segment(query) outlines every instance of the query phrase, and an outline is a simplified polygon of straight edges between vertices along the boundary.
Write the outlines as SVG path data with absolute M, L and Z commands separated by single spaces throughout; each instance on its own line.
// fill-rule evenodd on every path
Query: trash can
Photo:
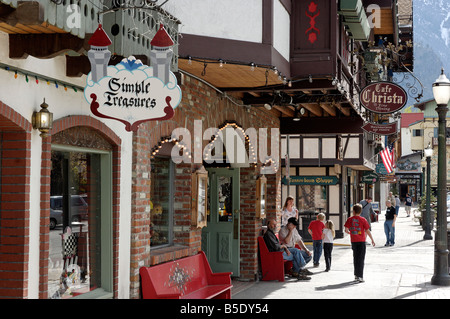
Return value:
M 306 211 L 298 213 L 300 218 L 301 218 L 301 222 L 302 228 L 299 232 L 302 237 L 303 241 L 310 241 L 313 239 L 312 238 L 308 231 L 309 223 L 310 225 L 311 221 L 315 220 L 316 212 L 314 211 Z

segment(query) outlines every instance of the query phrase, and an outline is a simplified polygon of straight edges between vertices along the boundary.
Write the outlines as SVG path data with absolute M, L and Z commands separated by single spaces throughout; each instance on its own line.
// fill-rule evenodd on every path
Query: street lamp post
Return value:
M 433 85 L 433 94 L 437 104 L 436 112 L 438 113 L 438 159 L 437 202 L 437 228 L 435 236 L 434 265 L 434 274 L 431 280 L 431 284 L 435 285 L 446 286 L 450 286 L 450 277 L 448 271 L 448 258 L 447 235 L 447 227 L 446 212 L 447 208 L 446 197 L 447 175 L 446 154 L 446 117 L 448 109 L 447 105 L 450 99 L 450 82 L 442 69 L 441 74 Z
M 424 151 L 426 159 L 427 164 L 426 171 L 426 179 L 427 177 L 426 184 L 426 214 L 424 219 L 425 233 L 423 239 L 426 240 L 430 240 L 432 239 L 431 230 L 431 221 L 434 219 L 431 219 L 430 202 L 431 193 L 431 189 L 430 180 L 431 182 L 430 173 L 431 170 L 430 167 L 431 158 L 433 154 L 433 148 L 432 150 L 430 143 L 427 148 Z

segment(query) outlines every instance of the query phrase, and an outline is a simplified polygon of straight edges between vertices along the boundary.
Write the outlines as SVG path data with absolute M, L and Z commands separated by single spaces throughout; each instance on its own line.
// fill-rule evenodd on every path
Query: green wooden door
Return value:
M 240 192 L 239 169 L 234 168 L 216 168 L 212 169 L 208 169 L 209 177 L 208 193 L 209 201 L 208 205 L 209 213 L 207 220 L 207 226 L 202 229 L 202 249 L 205 253 L 212 268 L 213 272 L 233 272 L 233 276 L 239 276 L 240 263 L 239 265 L 240 256 L 239 241 L 240 218 L 239 214 L 240 206 Z

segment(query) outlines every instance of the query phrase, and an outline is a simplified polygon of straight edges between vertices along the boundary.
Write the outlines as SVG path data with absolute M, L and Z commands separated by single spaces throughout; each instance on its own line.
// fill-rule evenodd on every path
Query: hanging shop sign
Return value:
M 391 135 L 396 133 L 397 131 L 397 124 L 396 122 L 388 124 L 382 124 L 370 123 L 370 122 L 361 127 L 363 128 L 362 129 L 369 133 L 372 133 L 380 135 Z
M 367 109 L 372 112 L 377 113 L 384 114 L 393 113 L 401 109 L 406 105 L 407 101 L 407 93 L 403 88 L 396 84 L 389 82 L 376 82 L 366 86 L 366 87 L 361 90 L 360 95 L 360 103 Z
M 379 177 L 377 173 L 373 172 L 365 172 L 362 178 L 362 182 L 366 184 L 372 184 L 376 183 L 379 179 Z
M 383 163 L 380 163 L 376 165 L 376 170 L 375 170 L 377 174 L 382 175 L 387 175 L 389 174 L 386 169 L 386 168 Z
M 174 43 L 162 25 L 151 42 L 153 49 L 149 52 L 153 67 L 149 67 L 132 56 L 124 59 L 118 64 L 114 66 L 107 66 L 112 53 L 108 49 L 111 41 L 100 25 L 89 40 L 92 49 L 87 53 L 91 64 L 91 71 L 87 77 L 84 93 L 86 99 L 90 105 L 91 112 L 98 117 L 120 121 L 125 125 L 126 131 L 136 131 L 141 123 L 152 120 L 167 120 L 173 117 L 175 109 L 181 101 L 182 94 L 175 75 L 169 70 L 173 52 L 170 48 Z
M 338 184 L 339 180 L 336 176 L 291 176 L 289 179 L 289 184 L 292 185 L 334 185 Z M 286 177 L 285 176 L 282 180 L 282 184 L 287 185 L 288 181 Z

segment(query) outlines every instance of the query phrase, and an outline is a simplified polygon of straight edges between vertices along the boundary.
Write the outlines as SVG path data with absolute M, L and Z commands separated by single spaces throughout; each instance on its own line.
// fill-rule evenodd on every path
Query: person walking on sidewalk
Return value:
M 371 216 L 374 215 L 375 215 L 372 204 L 372 197 L 369 196 L 364 200 L 361 201 L 360 204 L 362 207 L 362 211 L 361 216 L 365 218 L 369 224 L 369 230 L 371 230 Z
M 355 204 L 353 207 L 353 216 L 347 219 L 344 225 L 346 233 L 350 234 L 351 243 L 353 252 L 353 258 L 355 281 L 358 282 L 364 282 L 363 276 L 366 251 L 366 233 L 370 238 L 373 246 L 376 246 L 369 228 L 369 225 L 366 219 L 360 216 L 361 215 L 362 207 L 360 204 Z
M 386 238 L 386 242 L 385 246 L 394 246 L 395 242 L 395 224 L 398 212 L 396 210 L 392 205 L 392 203 L 388 200 L 386 203 L 387 206 L 386 211 L 384 227 Z
M 409 193 L 406 194 L 405 203 L 405 208 L 407 215 L 407 217 L 410 217 L 412 202 L 412 198 L 411 198 Z
M 395 197 L 392 192 L 389 192 L 389 194 L 387 200 L 391 201 L 392 206 L 396 205 L 395 204 Z
M 396 214 L 399 215 L 400 204 L 401 204 L 400 200 L 398 195 L 395 195 L 395 204 Z M 391 204 L 394 205 L 394 203 Z
M 329 271 L 331 267 L 331 258 L 333 247 L 333 241 L 335 236 L 334 223 L 330 220 L 329 220 L 325 223 L 325 227 L 323 231 L 324 235 L 323 244 L 324 255 L 326 266 L 325 272 Z
M 325 215 L 326 214 L 320 213 L 319 213 L 316 220 L 312 221 L 311 222 L 308 228 L 308 233 L 312 236 L 313 244 L 313 261 L 314 267 L 318 267 L 319 265 L 320 258 L 322 254 L 323 247 L 322 245 L 324 236 L 323 231 L 325 227 L 324 223 Z

